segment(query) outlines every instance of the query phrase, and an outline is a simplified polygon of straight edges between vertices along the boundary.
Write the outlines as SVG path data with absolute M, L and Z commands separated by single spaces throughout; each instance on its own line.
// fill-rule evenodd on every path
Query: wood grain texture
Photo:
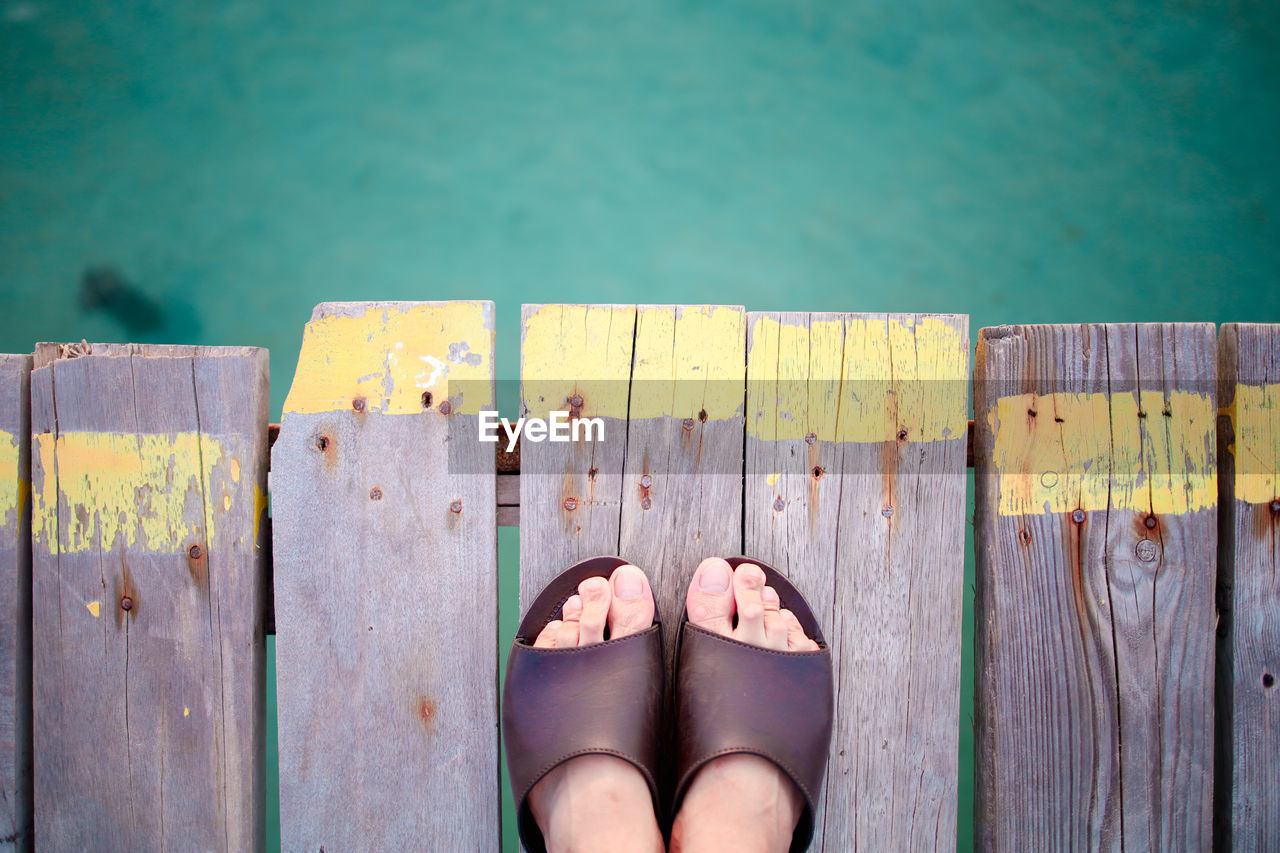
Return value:
M 521 343 L 521 416 L 546 418 L 550 411 L 569 411 L 582 418 L 602 418 L 605 440 L 562 443 L 522 441 L 520 483 L 520 604 L 522 613 L 545 584 L 568 565 L 590 556 L 618 553 L 627 416 L 636 316 L 634 306 L 602 305 L 523 305 Z
M 977 816 L 979 845 L 985 849 L 1206 849 L 1211 842 L 1214 567 L 1216 540 L 1216 466 L 1213 435 L 1216 366 L 1213 327 L 1206 324 L 1003 327 L 983 330 L 974 374 L 977 578 Z
M 305 337 L 336 351 L 343 346 L 332 330 L 346 326 L 351 349 L 332 370 L 319 352 L 301 364 L 293 388 L 304 388 L 305 411 L 285 410 L 272 468 L 282 847 L 287 851 L 498 849 L 497 608 L 496 506 L 493 446 L 477 441 L 477 411 L 493 401 L 493 309 L 491 303 L 325 303 L 316 308 Z M 464 387 L 449 376 L 461 364 L 469 374 Z M 386 365 L 385 373 L 363 374 L 368 363 Z M 316 411 L 327 400 L 338 401 L 342 409 Z
M 631 378 L 621 508 L 619 554 L 647 571 L 664 624 L 677 626 L 683 612 L 687 586 L 699 562 L 707 556 L 728 556 L 740 552 L 742 532 L 742 479 L 745 379 L 745 313 L 741 307 L 709 306 L 637 306 L 634 364 Z M 672 668 L 677 632 L 673 629 L 664 633 L 669 676 Z
M 30 483 L 30 430 L 29 379 L 32 361 L 31 355 L 0 355 L 0 601 L 5 602 L 0 612 L 0 799 L 0 850 L 28 850 L 32 848 L 31 735 L 31 557 L 29 489 Z
M 837 669 L 837 712 L 824 801 L 818 820 L 815 850 L 953 849 L 955 840 L 964 511 L 968 346 L 966 317 L 752 313 L 748 315 L 747 427 L 745 493 L 745 549 L 783 570 L 806 597 L 825 630 Z
M 35 832 L 43 850 L 152 848 L 239 851 L 261 849 L 264 686 L 260 521 L 265 505 L 267 450 L 267 352 L 259 349 L 100 345 L 67 347 L 40 345 L 32 374 L 33 640 Z
M 1219 641 L 1215 847 L 1243 851 L 1280 850 L 1280 667 L 1280 506 L 1272 506 L 1280 497 L 1280 334 L 1280 325 L 1229 324 L 1222 327 L 1219 339 L 1220 408 L 1219 445 L 1221 502 L 1219 556 Z

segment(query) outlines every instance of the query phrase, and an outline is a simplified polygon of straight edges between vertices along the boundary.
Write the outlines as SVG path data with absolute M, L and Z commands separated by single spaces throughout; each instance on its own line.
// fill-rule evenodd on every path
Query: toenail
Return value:
M 631 600 L 638 599 L 643 595 L 644 587 L 643 581 L 635 572 L 629 571 L 618 572 L 614 579 L 614 589 L 619 598 Z
M 583 586 L 581 593 L 593 599 L 599 599 L 603 595 L 607 582 L 604 578 L 598 577 L 587 579 Z
M 699 576 L 699 588 L 705 592 L 722 593 L 728 589 L 730 582 L 730 573 L 727 565 L 720 563 L 715 563 L 703 568 Z

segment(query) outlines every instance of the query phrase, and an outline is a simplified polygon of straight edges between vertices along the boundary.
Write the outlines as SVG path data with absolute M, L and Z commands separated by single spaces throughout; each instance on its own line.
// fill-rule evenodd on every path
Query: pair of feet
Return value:
M 646 853 L 665 849 L 647 784 L 638 770 L 628 762 L 605 755 L 585 755 L 566 761 L 538 782 L 529 794 L 529 805 L 551 853 L 599 850 Z M 787 851 L 804 802 L 793 782 L 772 762 L 753 755 L 737 754 L 717 758 L 701 768 L 691 782 L 672 827 L 671 850 L 692 853 L 703 851 Z M 783 651 L 812 651 L 818 648 L 791 612 L 781 608 L 778 593 L 766 584 L 765 574 L 758 566 L 743 563 L 734 571 L 724 559 L 708 558 L 700 564 L 688 588 L 686 606 L 690 621 L 701 628 L 751 645 Z M 562 607 L 562 619 L 550 622 L 534 641 L 537 648 L 574 648 L 604 642 L 606 629 L 613 640 L 643 631 L 652 625 L 656 606 L 647 578 L 638 567 L 627 565 L 617 568 L 608 580 L 597 576 L 584 581 Z

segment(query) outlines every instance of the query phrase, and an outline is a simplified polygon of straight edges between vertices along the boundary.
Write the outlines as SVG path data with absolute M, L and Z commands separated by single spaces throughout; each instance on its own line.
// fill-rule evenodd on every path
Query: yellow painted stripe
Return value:
M 422 394 L 430 391 L 436 404 L 450 397 L 455 414 L 473 414 L 493 407 L 493 328 L 490 305 L 478 301 L 372 306 L 359 316 L 323 316 L 307 324 L 294 380 L 284 406 L 285 413 L 306 414 L 351 410 L 354 398 L 365 398 L 365 411 L 393 414 L 422 413 Z
M 1179 514 L 1213 507 L 1216 503 L 1215 413 L 1208 395 L 1174 391 L 1166 404 L 1162 394 L 1151 392 L 1110 394 L 1064 393 L 1039 396 L 1031 394 L 1002 397 L 987 417 L 994 436 L 993 464 L 999 477 L 999 514 L 1008 515 L 1059 513 L 1080 509 L 1096 511 L 1110 508 L 1161 514 Z
M 19 475 L 19 443 L 16 436 L 0 429 L 0 527 L 18 522 L 18 510 L 23 500 L 23 490 Z M 9 514 L 13 514 L 12 520 Z
M 634 419 L 666 417 L 689 418 L 704 416 L 703 421 L 732 419 L 742 413 L 744 398 L 744 377 L 745 314 L 741 309 L 719 306 L 643 306 L 637 312 L 634 369 L 631 376 L 630 417 Z
M 191 542 L 212 540 L 214 522 L 222 508 L 208 506 L 208 536 L 203 535 L 206 509 L 201 483 L 226 478 L 229 458 L 218 439 L 192 432 L 142 435 L 72 431 L 55 437 L 47 432 L 33 436 L 38 480 L 32 494 L 33 542 L 51 552 L 79 552 L 117 547 L 165 553 L 185 550 Z
M 912 323 L 907 317 L 878 318 L 857 316 L 811 322 L 808 328 L 759 315 L 753 319 L 751 347 L 748 356 L 749 412 L 747 434 L 765 440 L 797 440 L 811 433 L 821 440 L 866 443 L 894 441 L 904 429 L 910 442 L 963 438 L 967 428 L 968 346 L 962 330 L 938 317 L 922 317 Z
M 1235 499 L 1252 503 L 1267 503 L 1280 497 L 1280 384 L 1263 385 L 1236 385 L 1234 411 L 1230 412 L 1234 423 Z
M 549 411 L 572 409 L 568 401 L 576 395 L 582 398 L 581 416 L 586 417 L 606 417 L 626 420 L 628 411 L 628 389 L 631 370 L 636 311 L 632 306 L 543 305 L 525 320 L 521 351 L 521 395 L 529 417 L 547 418 Z

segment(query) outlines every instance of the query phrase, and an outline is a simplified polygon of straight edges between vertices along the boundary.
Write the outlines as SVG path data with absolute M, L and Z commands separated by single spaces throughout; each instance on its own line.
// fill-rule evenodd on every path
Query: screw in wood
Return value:
M 643 474 L 640 480 L 641 487 L 647 489 L 652 486 L 652 477 L 648 474 Z
M 456 499 L 451 502 L 449 507 L 451 512 L 456 514 L 461 513 L 463 504 L 461 500 Z
M 193 544 L 188 551 L 188 557 L 194 560 L 199 560 L 203 555 L 202 548 L 197 544 Z
M 375 486 L 370 489 L 369 494 L 370 499 L 374 501 L 378 501 L 382 499 L 383 493 L 380 487 Z
M 1082 509 L 1078 508 L 1071 513 L 1072 521 L 1077 524 L 1080 524 L 1084 522 L 1086 518 L 1086 514 Z
M 445 400 L 440 403 L 438 410 L 442 415 L 447 415 L 451 414 L 451 404 L 449 400 Z
M 579 394 L 574 394 L 567 400 L 572 408 L 582 408 L 585 399 Z
M 364 413 L 366 406 L 366 399 L 363 397 L 357 397 L 352 400 L 351 405 L 353 410 L 358 413 Z
M 1156 529 L 1158 522 L 1154 515 L 1148 515 L 1144 520 L 1144 526 L 1148 529 Z
M 1135 554 L 1142 562 L 1152 562 L 1158 557 L 1158 547 L 1154 541 L 1149 539 L 1144 538 L 1137 543 L 1135 547 Z
M 133 601 L 131 597 L 126 595 L 120 599 L 120 606 L 123 611 L 131 611 L 133 607 Z
M 577 507 L 577 500 L 573 497 L 568 497 L 564 499 L 563 504 L 564 509 L 568 511 L 574 511 Z
M 773 505 L 774 510 L 779 512 L 783 511 L 785 507 L 785 503 L 782 498 L 778 496 L 775 501 Z
M 687 431 L 689 431 L 693 429 L 695 423 L 693 418 L 685 418 L 682 422 L 682 428 Z
M 886 518 L 891 518 L 894 514 L 894 507 L 890 505 L 887 505 L 883 507 L 882 506 L 881 515 Z
M 804 440 L 808 445 L 812 445 L 816 443 L 817 437 L 815 433 L 811 432 L 807 433 Z

